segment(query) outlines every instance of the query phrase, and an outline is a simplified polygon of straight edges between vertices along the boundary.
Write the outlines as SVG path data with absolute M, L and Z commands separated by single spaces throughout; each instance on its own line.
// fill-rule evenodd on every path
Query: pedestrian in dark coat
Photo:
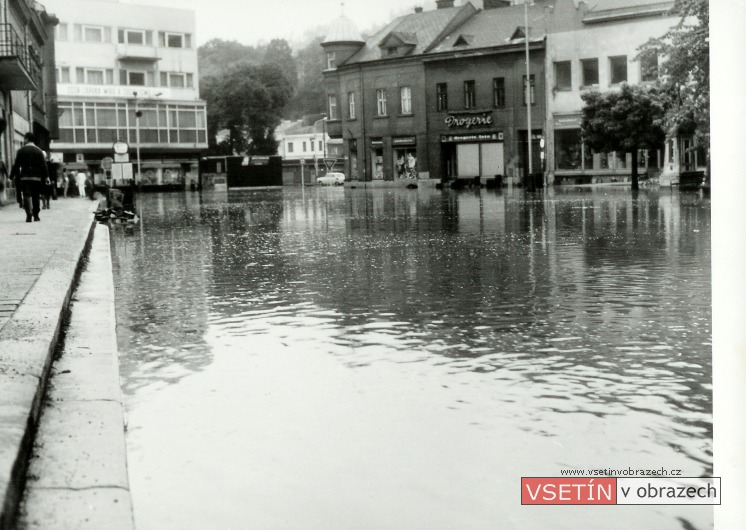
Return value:
M 49 180 L 45 153 L 34 143 L 35 139 L 33 133 L 27 133 L 24 137 L 25 145 L 18 150 L 11 172 L 11 177 L 20 183 L 20 188 L 23 195 L 23 205 L 26 212 L 26 222 L 31 222 L 33 216 L 33 221 L 40 221 L 39 215 L 40 207 L 40 195 L 43 187 Z

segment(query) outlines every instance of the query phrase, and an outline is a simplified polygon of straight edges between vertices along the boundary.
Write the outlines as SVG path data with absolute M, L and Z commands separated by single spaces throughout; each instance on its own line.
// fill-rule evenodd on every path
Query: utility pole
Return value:
M 529 25 L 528 10 L 529 0 L 524 0 L 525 39 L 526 82 L 525 93 L 527 112 L 527 145 L 528 167 L 528 186 L 530 190 L 534 190 L 532 172 L 533 174 L 532 155 L 532 134 L 531 97 L 530 68 L 529 37 Z

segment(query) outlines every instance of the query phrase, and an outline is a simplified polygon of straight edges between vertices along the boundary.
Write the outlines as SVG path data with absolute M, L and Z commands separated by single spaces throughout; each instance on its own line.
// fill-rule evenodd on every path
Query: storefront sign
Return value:
M 415 145 L 416 143 L 416 136 L 407 136 L 405 137 L 396 137 L 392 138 L 392 143 L 394 146 Z
M 457 127 L 462 127 L 468 129 L 474 126 L 487 125 L 492 125 L 493 119 L 490 113 L 485 112 L 477 116 L 467 116 L 449 115 L 445 120 L 446 125 L 450 128 Z
M 571 116 L 555 116 L 554 121 L 555 127 L 580 127 L 581 123 L 581 117 L 578 115 Z
M 494 132 L 490 133 L 457 134 L 451 135 L 441 135 L 441 143 L 451 143 L 474 142 L 497 141 L 503 141 L 503 132 Z
M 383 145 L 383 140 L 379 138 L 380 139 L 371 139 L 371 146 L 376 147 L 382 147 Z
M 194 89 L 174 89 L 166 87 L 154 87 L 107 85 L 90 85 L 68 84 L 60 84 L 57 88 L 58 96 L 117 97 L 133 98 L 133 91 L 137 91 L 139 98 L 151 98 L 172 99 L 190 93 L 194 93 Z

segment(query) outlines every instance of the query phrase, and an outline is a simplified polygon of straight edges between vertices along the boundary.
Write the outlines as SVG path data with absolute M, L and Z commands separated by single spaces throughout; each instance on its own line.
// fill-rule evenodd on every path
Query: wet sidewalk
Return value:
M 50 210 L 41 210 L 41 222 L 25 223 L 25 212 L 12 203 L 0 207 L 0 501 L 2 505 L 0 528 L 8 528 L 22 492 L 27 460 L 39 414 L 48 372 L 76 278 L 93 233 L 94 213 L 98 203 L 77 197 L 52 201 Z

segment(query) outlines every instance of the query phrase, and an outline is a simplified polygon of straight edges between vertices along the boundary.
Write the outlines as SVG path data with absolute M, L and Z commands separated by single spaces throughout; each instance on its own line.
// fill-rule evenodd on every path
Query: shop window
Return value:
M 411 87 L 406 86 L 400 88 L 401 114 L 412 114 L 412 100 Z
M 530 76 L 530 95 L 531 105 L 536 105 L 535 98 L 535 77 L 532 73 Z M 523 96 L 522 100 L 524 107 L 526 104 L 526 92 L 527 84 L 526 75 L 522 76 L 523 86 Z
M 582 145 L 581 140 L 581 133 L 580 129 L 559 129 L 554 131 L 555 137 L 555 161 L 556 169 L 569 170 L 581 170 Z
M 599 84 L 598 61 L 597 57 L 592 59 L 585 59 L 581 60 L 582 80 L 582 86 L 587 87 L 593 86 Z
M 383 148 L 378 146 L 374 146 L 371 150 L 371 155 L 372 177 L 375 180 L 384 180 L 383 167 Z
M 394 149 L 394 164 L 396 173 L 398 178 L 402 178 L 417 179 L 417 155 L 415 146 L 410 147 L 400 147 Z
M 355 93 L 353 92 L 349 92 L 348 95 L 348 114 L 350 119 L 356 119 L 356 110 Z
M 659 76 L 658 56 L 657 53 L 645 53 L 640 58 L 640 77 L 643 82 L 655 81 Z
M 476 107 L 476 90 L 475 81 L 471 80 L 464 82 L 464 108 L 471 109 Z
M 493 106 L 500 108 L 505 106 L 506 97 L 505 96 L 505 77 L 493 78 Z
M 555 72 L 555 90 L 571 90 L 572 86 L 571 75 L 571 61 L 554 62 Z
M 610 84 L 614 85 L 622 83 L 627 81 L 627 55 L 622 56 L 609 57 L 610 73 Z
M 447 83 L 440 83 L 436 85 L 436 89 L 437 111 L 448 111 L 448 104 Z
M 377 116 L 387 116 L 387 97 L 385 89 L 377 89 L 376 93 L 377 107 Z

